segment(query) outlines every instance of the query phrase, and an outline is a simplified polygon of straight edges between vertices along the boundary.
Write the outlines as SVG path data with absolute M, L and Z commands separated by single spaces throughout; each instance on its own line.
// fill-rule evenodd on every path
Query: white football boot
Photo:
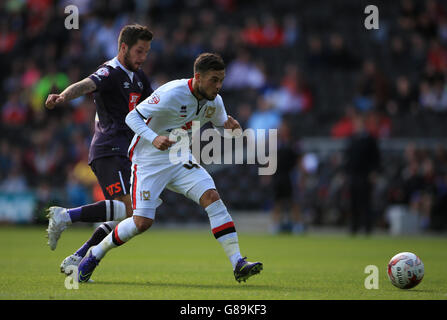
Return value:
M 55 250 L 58 241 L 60 237 L 62 232 L 65 230 L 69 223 L 69 218 L 67 214 L 67 209 L 60 207 L 53 206 L 55 207 L 49 207 L 47 217 L 49 221 L 47 232 L 48 234 L 48 244 L 51 250 Z
M 61 264 L 60 267 L 60 269 L 61 273 L 65 273 L 67 276 L 71 274 L 79 264 L 83 257 L 80 256 L 75 254 L 72 254 L 64 259 Z

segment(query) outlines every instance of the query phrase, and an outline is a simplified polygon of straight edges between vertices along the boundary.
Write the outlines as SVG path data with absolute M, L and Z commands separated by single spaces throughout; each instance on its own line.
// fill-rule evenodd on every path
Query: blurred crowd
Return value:
M 411 121 L 408 131 L 399 121 L 400 117 L 416 120 L 423 114 L 437 115 L 432 121 L 442 120 L 447 110 L 447 6 L 439 0 L 380 2 L 380 30 L 366 31 L 355 19 L 364 19 L 361 1 L 339 0 L 327 4 L 320 1 L 301 3 L 291 0 L 280 0 L 263 2 L 234 0 L 160 0 L 156 1 L 134 0 L 4 0 L 0 4 L 0 192 L 18 192 L 30 190 L 36 193 L 41 208 L 52 201 L 67 206 L 77 206 L 102 199 L 101 191 L 87 163 L 88 148 L 92 137 L 95 107 L 90 96 L 80 98 L 51 110 L 44 109 L 44 101 L 49 93 L 60 92 L 70 84 L 88 76 L 99 65 L 116 55 L 118 34 L 123 25 L 135 22 L 146 25 L 155 33 L 150 52 L 144 67 L 154 89 L 171 79 L 191 77 L 194 58 L 203 51 L 219 52 L 227 63 L 226 76 L 222 93 L 228 111 L 240 121 L 244 128 L 278 128 L 284 123 L 289 123 L 294 146 L 305 136 L 320 136 L 346 138 L 353 135 L 355 118 L 365 118 L 366 128 L 376 139 L 415 136 Z M 325 158 L 314 154 L 302 154 L 292 174 L 298 201 L 313 222 L 338 220 L 349 193 L 343 192 L 343 151 Z M 388 196 L 380 198 L 384 207 L 389 201 L 405 201 L 428 217 L 445 194 L 446 164 L 438 161 L 439 152 L 431 156 L 424 152 L 410 161 L 406 156 L 397 157 L 397 172 L 383 171 L 375 190 Z M 238 166 L 216 175 L 216 183 L 232 208 L 257 209 L 269 207 L 272 184 L 264 177 L 246 177 L 256 171 Z M 69 13 L 64 11 L 68 5 L 75 5 L 79 11 L 79 29 L 65 29 L 64 22 Z M 174 212 L 189 212 L 193 211 L 188 203 L 175 201 L 176 206 L 168 201 L 163 210 Z M 438 125 L 429 123 L 426 133 L 436 136 Z M 239 177 L 236 189 L 227 179 L 233 176 Z M 246 190 L 258 189 L 245 198 L 240 196 Z M 432 184 L 429 192 L 424 192 L 428 179 Z M 426 178 L 430 160 L 432 178 Z

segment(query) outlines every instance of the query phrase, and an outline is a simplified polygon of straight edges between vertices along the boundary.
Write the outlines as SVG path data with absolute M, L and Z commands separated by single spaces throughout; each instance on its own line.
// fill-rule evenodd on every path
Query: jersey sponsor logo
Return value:
M 128 89 L 130 87 L 130 83 L 126 81 L 126 82 L 123 83 L 123 87 L 126 89 Z
M 103 67 L 99 69 L 95 72 L 95 73 L 100 76 L 106 77 L 109 76 L 109 72 L 108 68 L 104 67 Z
M 110 185 L 106 187 L 106 189 L 110 196 L 112 196 L 114 194 L 121 192 L 122 190 L 120 182 L 116 182 L 116 183 Z
M 129 108 L 129 112 L 133 110 L 136 106 L 138 102 L 140 97 L 141 97 L 141 94 L 137 93 L 130 93 L 129 98 L 129 102 L 128 106 Z
M 156 94 L 155 93 L 153 94 L 149 97 L 148 102 L 150 104 L 158 104 L 160 100 L 160 97 Z

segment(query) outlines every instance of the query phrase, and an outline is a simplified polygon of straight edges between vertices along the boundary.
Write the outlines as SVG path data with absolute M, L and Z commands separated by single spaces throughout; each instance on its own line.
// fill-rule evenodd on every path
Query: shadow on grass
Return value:
M 156 282 L 154 281 L 144 282 L 140 283 L 136 282 L 112 281 L 96 281 L 88 285 L 113 285 L 146 286 L 154 287 L 175 288 L 182 288 L 209 289 L 234 289 L 251 290 L 256 289 L 270 292 L 275 291 L 280 292 L 300 290 L 301 292 L 301 288 L 293 288 L 281 286 L 269 285 L 261 285 L 254 283 L 243 283 L 225 284 L 220 283 L 212 284 L 183 283 Z
M 436 290 L 432 290 L 420 289 L 410 289 L 408 290 L 407 291 L 407 292 L 424 293 L 437 293 L 440 291 Z

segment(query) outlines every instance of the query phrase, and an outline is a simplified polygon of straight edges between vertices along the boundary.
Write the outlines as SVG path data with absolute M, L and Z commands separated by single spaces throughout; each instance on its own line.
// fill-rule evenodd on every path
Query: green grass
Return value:
M 346 235 L 311 235 L 299 236 L 240 233 L 239 238 L 242 254 L 248 255 L 249 260 L 261 260 L 265 265 L 261 274 L 249 279 L 246 283 L 237 283 L 234 279 L 230 264 L 220 245 L 207 230 L 187 231 L 165 230 L 155 228 L 135 238 L 121 247 L 113 250 L 103 259 L 93 275 L 94 283 L 80 284 L 79 290 L 67 290 L 64 285 L 65 277 L 59 271 L 60 262 L 82 244 L 92 233 L 92 228 L 72 228 L 65 231 L 56 250 L 52 252 L 46 244 L 45 231 L 46 226 L 32 227 L 19 227 L 8 226 L 0 228 L 0 300 L 9 299 L 168 299 L 180 300 L 232 299 L 236 300 L 253 299 L 281 300 L 300 299 L 359 299 L 363 300 L 386 299 L 447 299 L 447 239 L 440 237 L 399 237 L 377 236 L 352 238 Z M 425 266 L 425 277 L 418 286 L 410 290 L 401 290 L 392 286 L 387 277 L 386 266 L 391 257 L 400 251 L 411 251 L 420 256 Z M 376 265 L 379 269 L 379 290 L 366 290 L 363 283 L 368 275 L 363 271 L 367 265 Z

